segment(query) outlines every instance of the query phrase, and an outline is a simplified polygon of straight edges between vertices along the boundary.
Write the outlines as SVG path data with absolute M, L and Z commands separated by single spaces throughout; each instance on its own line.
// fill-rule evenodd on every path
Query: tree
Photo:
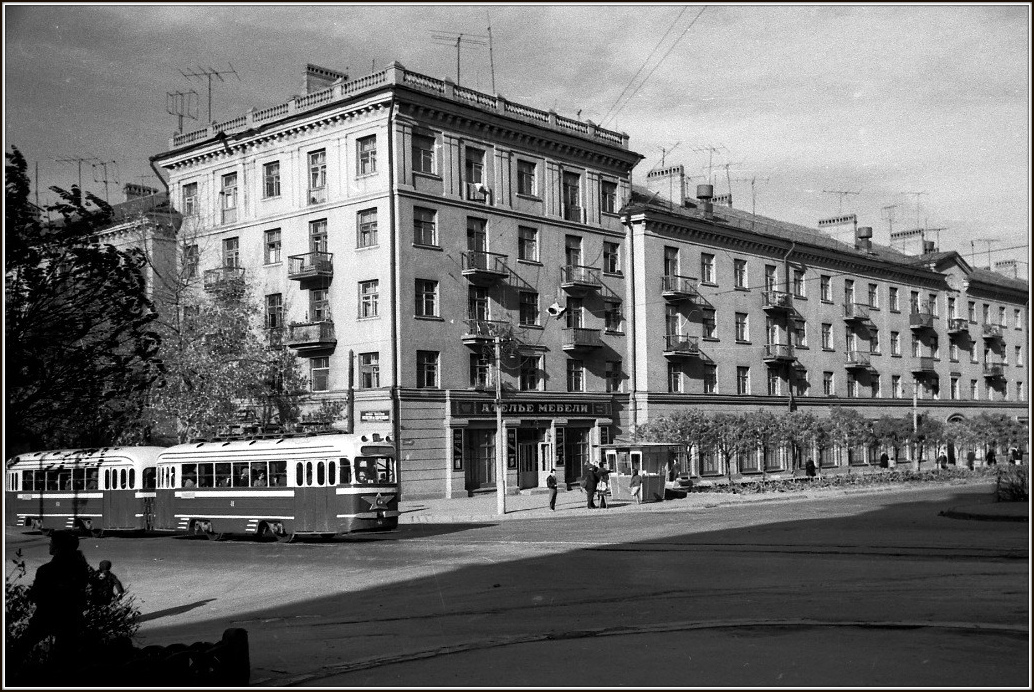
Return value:
M 111 208 L 103 201 L 73 186 L 70 191 L 51 187 L 61 200 L 45 210 L 59 215 L 59 222 L 49 224 L 29 201 L 30 187 L 24 158 L 16 148 L 7 155 L 5 197 L 5 324 L 7 415 L 8 432 L 21 438 L 14 445 L 32 448 L 106 446 L 124 428 L 140 417 L 148 388 L 162 375 L 157 353 L 161 339 L 153 327 L 156 314 L 147 294 L 142 271 L 146 260 L 138 250 L 122 250 L 96 242 L 95 234 L 111 222 Z
M 884 415 L 874 421 L 872 430 L 875 438 L 885 444 L 889 444 L 893 450 L 895 459 L 897 459 L 899 447 L 910 438 L 912 430 L 912 421 L 910 415 L 903 417 L 895 417 Z
M 723 413 L 713 414 L 709 419 L 707 428 L 704 435 L 705 445 L 718 451 L 722 456 L 728 479 L 732 482 L 732 457 L 749 452 L 753 447 L 754 441 L 743 433 L 746 426 L 746 417 L 742 415 Z
M 852 409 L 845 409 L 839 406 L 834 406 L 829 417 L 829 434 L 832 441 L 839 446 L 846 448 L 850 451 L 853 447 L 871 445 L 874 440 L 872 424 L 859 413 Z
M 770 412 L 762 409 L 742 414 L 743 426 L 742 432 L 748 444 L 748 452 L 753 452 L 759 449 L 766 450 L 774 443 L 778 441 L 779 422 L 777 417 Z M 767 464 L 762 462 L 762 477 L 767 478 Z
M 816 417 L 810 412 L 799 410 L 795 410 L 778 417 L 775 433 L 775 440 L 780 444 L 787 445 L 791 451 L 791 471 L 801 467 L 800 458 L 800 451 L 802 447 L 810 446 L 814 440 L 818 423 Z

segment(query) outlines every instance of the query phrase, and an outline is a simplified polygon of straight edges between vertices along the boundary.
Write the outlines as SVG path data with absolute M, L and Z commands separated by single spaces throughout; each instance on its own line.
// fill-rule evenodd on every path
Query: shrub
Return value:
M 997 467 L 995 490 L 996 501 L 1013 502 L 1029 502 L 1029 478 L 1027 466 L 1009 466 Z

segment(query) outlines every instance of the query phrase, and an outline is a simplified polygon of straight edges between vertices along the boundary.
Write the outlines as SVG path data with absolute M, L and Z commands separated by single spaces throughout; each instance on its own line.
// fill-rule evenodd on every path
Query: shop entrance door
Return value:
M 538 467 L 537 444 L 534 442 L 520 442 L 517 449 L 518 459 L 519 476 L 518 481 L 520 489 L 532 488 L 538 486 Z

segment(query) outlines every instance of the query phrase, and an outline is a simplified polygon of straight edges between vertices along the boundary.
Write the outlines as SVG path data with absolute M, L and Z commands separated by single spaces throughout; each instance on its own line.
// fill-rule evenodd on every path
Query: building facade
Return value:
M 181 241 L 208 287 L 241 280 L 264 306 L 266 323 L 307 361 L 313 401 L 347 401 L 350 423 L 373 434 L 392 435 L 398 445 L 405 496 L 456 496 L 496 486 L 496 385 L 502 397 L 507 485 L 520 488 L 542 487 L 550 468 L 572 483 L 600 446 L 638 425 L 687 405 L 721 409 L 852 406 L 869 413 L 912 404 L 912 393 L 947 417 L 987 409 L 1026 410 L 1026 285 L 972 269 L 957 256 L 913 257 L 884 248 L 846 246 L 821 234 L 685 196 L 685 180 L 678 167 L 650 174 L 651 191 L 633 190 L 630 175 L 642 156 L 629 149 L 628 136 L 413 72 L 397 64 L 360 79 L 309 66 L 304 96 L 172 139 L 169 150 L 152 159 L 169 173 L 170 194 L 184 218 Z M 991 317 L 1023 318 L 985 354 L 983 303 Z M 950 316 L 968 317 L 969 302 L 978 305 L 964 340 Z M 710 473 L 714 463 L 696 459 L 693 474 Z M 1004 379 L 988 374 L 1005 354 Z M 968 396 L 972 379 L 980 398 Z

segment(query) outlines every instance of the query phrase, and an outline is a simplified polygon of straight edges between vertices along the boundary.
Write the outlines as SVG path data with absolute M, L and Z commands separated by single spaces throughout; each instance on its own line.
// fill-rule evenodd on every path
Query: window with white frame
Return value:
M 891 379 L 892 387 L 892 393 L 891 391 L 892 398 L 903 398 L 902 380 L 900 375 L 892 375 Z
M 668 374 L 668 393 L 684 393 L 683 385 L 684 371 L 683 364 L 679 361 L 669 361 L 667 366 Z
M 517 191 L 518 195 L 533 196 L 537 195 L 536 180 L 536 164 L 530 161 L 518 160 L 517 165 Z
M 947 303 L 947 319 L 953 319 L 957 318 L 957 311 L 956 298 L 951 296 L 946 297 Z
M 284 319 L 283 296 L 279 293 L 267 294 L 265 297 L 265 327 L 268 329 L 278 329 L 284 327 Z
M 826 370 L 823 374 L 823 394 L 826 396 L 833 396 L 835 392 L 834 373 Z
M 892 356 L 901 356 L 900 343 L 900 336 L 899 332 L 893 331 L 890 334 L 890 347 Z
M 844 286 L 844 303 L 850 305 L 855 303 L 855 298 L 854 281 L 851 279 L 845 279 Z
M 802 298 L 806 297 L 806 287 L 805 272 L 796 268 L 793 272 L 793 292 L 795 296 Z
M 899 295 L 899 289 L 896 287 L 889 287 L 888 292 L 888 297 L 889 309 L 896 312 L 900 310 Z
M 831 277 L 827 275 L 820 275 L 820 300 L 824 302 L 832 302 L 831 293 L 832 295 L 831 282 Z
M 880 354 L 880 339 L 878 330 L 872 329 L 869 333 L 870 338 L 869 341 L 869 350 L 870 354 Z
M 870 376 L 870 394 L 871 398 L 879 398 L 882 396 L 881 387 L 881 376 L 877 373 L 872 373 Z
M 821 323 L 821 347 L 825 350 L 833 350 L 832 333 L 832 323 Z
M 490 319 L 490 310 L 488 292 L 487 287 L 473 286 L 468 286 L 468 319 L 484 321 Z
M 274 161 L 263 164 L 263 197 L 268 198 L 279 197 L 281 193 L 280 184 L 280 165 L 279 161 Z
M 970 382 L 970 389 L 969 398 L 973 400 L 979 400 L 978 380 L 972 379 Z
M 480 388 L 486 388 L 492 385 L 492 361 L 487 353 L 473 353 L 469 355 L 469 383 L 471 387 Z
M 522 356 L 519 379 L 519 387 L 521 391 L 537 391 L 541 389 L 542 379 L 540 375 L 541 371 L 541 356 Z
M 674 276 L 679 275 L 679 252 L 678 248 L 670 247 L 665 247 L 663 253 L 663 272 L 664 276 Z
M 437 225 L 437 214 L 436 210 L 422 207 L 414 207 L 414 244 L 434 247 L 438 246 Z
M 223 267 L 230 268 L 235 268 L 240 266 L 240 245 L 238 236 L 223 239 L 222 243 Z
M 584 364 L 582 360 L 569 359 L 567 362 L 567 392 L 580 392 L 584 391 Z
M 308 153 L 308 204 L 320 204 L 327 201 L 326 180 L 327 171 L 326 154 L 326 150 L 322 149 Z
M 360 176 L 370 175 L 376 173 L 377 168 L 376 164 L 377 158 L 376 135 L 361 137 L 356 140 L 357 156 L 357 175 Z
M 369 318 L 378 316 L 379 286 L 379 280 L 369 280 L 359 282 L 359 318 Z
M 377 209 L 360 210 L 357 215 L 357 247 L 361 248 L 366 247 L 376 246 L 378 242 L 377 233 L 378 229 L 377 216 Z
M 949 341 L 949 360 L 953 362 L 957 362 L 959 358 L 958 354 L 959 354 L 958 344 L 953 341 Z
M 264 252 L 264 264 L 275 264 L 281 262 L 281 230 L 279 229 L 271 229 L 264 232 L 265 239 Z
M 1019 309 L 1014 309 L 1014 328 L 1018 330 L 1022 330 L 1022 311 Z
M 1021 401 L 1024 400 L 1024 381 L 1015 381 L 1015 396 L 1017 401 Z
M 1023 366 L 1023 354 L 1021 346 L 1015 346 L 1015 366 Z
M 734 287 L 739 288 L 747 288 L 747 264 L 746 260 L 740 259 L 734 259 Z
M 736 372 L 737 392 L 738 395 L 750 395 L 750 370 L 749 366 L 737 366 Z
M 734 313 L 735 325 L 735 337 L 737 341 L 749 342 L 749 332 L 748 315 L 745 313 Z
M 563 218 L 568 221 L 581 222 L 582 218 L 581 199 L 580 194 L 581 176 L 577 173 L 566 171 L 562 175 L 561 185 L 563 212 Z
M 703 392 L 706 394 L 718 394 L 717 366 L 712 364 L 703 364 Z
M 620 244 L 604 240 L 603 245 L 603 270 L 605 273 L 616 274 L 621 274 L 620 253 Z
M 617 210 L 617 183 L 606 181 L 601 181 L 601 212 L 615 214 Z
M 330 368 L 329 357 L 318 357 L 310 359 L 310 390 L 314 392 L 329 390 Z
M 847 392 L 847 396 L 850 398 L 858 398 L 858 383 L 855 374 L 852 372 L 848 372 L 846 376 Z
M 220 190 L 222 221 L 223 224 L 235 223 L 237 219 L 238 195 L 237 173 L 223 174 L 221 180 L 221 192 Z
M 951 400 L 958 400 L 960 397 L 960 377 L 956 375 L 952 375 L 950 378 L 950 385 L 949 396 Z
M 717 339 L 716 322 L 716 310 L 712 308 L 701 308 L 701 316 L 702 338 L 709 339 Z
M 183 269 L 185 278 L 189 279 L 196 278 L 198 274 L 200 259 L 200 252 L 199 245 L 195 244 L 188 244 L 183 247 Z
M 777 273 L 777 268 L 773 265 L 766 265 L 764 269 L 764 275 L 765 289 L 768 291 L 772 291 L 776 290 L 778 286 Z
M 359 354 L 360 387 L 364 389 L 380 388 L 379 365 L 379 352 L 367 352 Z
M 438 309 L 438 281 L 422 279 L 415 279 L 415 315 L 422 317 L 435 317 L 439 316 Z
M 868 303 L 870 307 L 875 308 L 879 308 L 878 289 L 878 284 L 870 283 L 868 287 Z
M 484 184 L 484 168 L 485 154 L 484 150 L 469 146 L 464 148 L 464 180 L 467 186 L 467 199 L 482 200 L 482 195 L 473 187 L 477 184 Z
M 414 172 L 433 175 L 437 173 L 435 162 L 435 151 L 436 141 L 434 136 L 414 133 L 411 146 Z
M 417 361 L 417 388 L 437 388 L 439 385 L 438 379 L 439 375 L 439 352 L 418 350 L 416 353 Z
M 620 303 L 608 302 L 604 306 L 604 318 L 605 330 L 611 332 L 621 332 L 623 328 L 623 316 Z
M 712 284 L 716 283 L 715 264 L 715 257 L 713 254 L 701 253 L 700 270 L 700 282 Z
M 538 243 L 538 233 L 537 229 L 523 226 L 518 226 L 518 259 L 528 261 L 533 261 L 537 262 L 539 260 Z
M 1005 306 L 999 306 L 999 317 L 998 322 L 999 326 L 1003 328 L 1007 327 L 1007 320 L 1006 316 L 1007 312 Z
M 802 320 L 793 322 L 794 344 L 795 347 L 803 348 L 807 348 L 807 325 L 806 321 Z
M 622 391 L 622 364 L 620 360 L 614 361 L 606 361 L 605 372 L 605 391 L 609 393 L 616 393 Z
M 328 321 L 330 320 L 329 298 L 329 293 L 327 289 L 314 289 L 309 292 L 309 321 L 313 323 Z
M 767 391 L 769 396 L 781 396 L 781 386 L 782 380 L 779 374 L 773 369 L 769 367 L 767 374 Z
M 540 324 L 539 296 L 538 292 L 526 291 L 519 291 L 519 324 L 523 326 L 535 326 Z
M 182 208 L 181 212 L 183 216 L 192 217 L 198 215 L 198 183 L 194 182 L 182 185 Z

